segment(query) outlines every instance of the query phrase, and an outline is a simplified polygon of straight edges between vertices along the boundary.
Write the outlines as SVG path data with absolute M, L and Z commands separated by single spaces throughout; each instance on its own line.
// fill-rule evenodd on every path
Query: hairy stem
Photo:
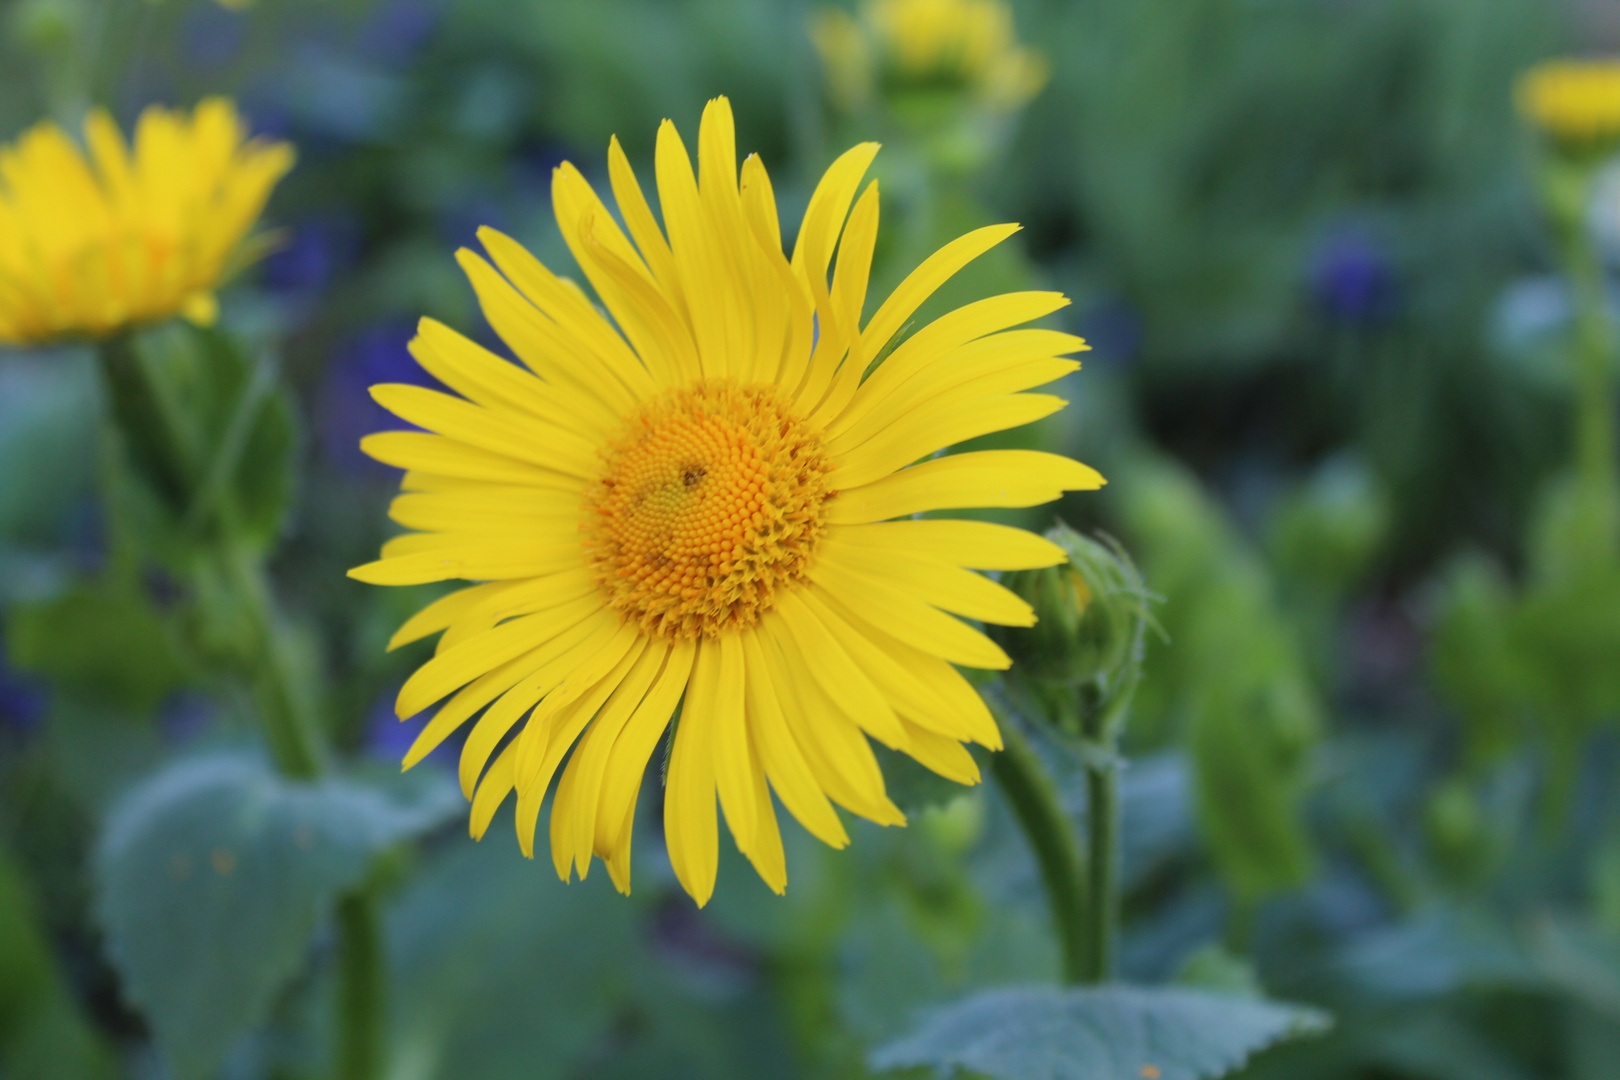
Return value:
M 1047 772 L 1014 719 L 1003 714 L 1000 726 L 1006 747 L 993 758 L 992 771 L 1030 845 L 1040 868 L 1055 931 L 1060 942 L 1064 982 L 1072 984 L 1098 981 L 1087 973 L 1083 902 L 1086 874 L 1072 823 Z
M 321 735 L 308 694 L 300 684 L 293 644 L 275 611 L 263 565 L 258 559 L 240 551 L 224 550 L 219 552 L 239 613 L 247 618 L 249 638 L 250 688 L 270 748 L 280 771 L 291 777 L 309 779 L 321 774 L 325 763 Z
M 1103 983 L 1112 977 L 1119 916 L 1119 837 L 1120 831 L 1119 764 L 1112 760 L 1098 760 L 1087 764 L 1086 771 L 1088 818 L 1087 825 L 1088 871 L 1083 930 L 1084 982 Z
M 380 1080 L 384 1072 L 386 1041 L 385 1018 L 386 983 L 383 934 L 377 906 L 370 889 L 363 887 L 339 900 L 336 915 L 339 935 L 337 1001 L 338 1017 L 337 1080 Z

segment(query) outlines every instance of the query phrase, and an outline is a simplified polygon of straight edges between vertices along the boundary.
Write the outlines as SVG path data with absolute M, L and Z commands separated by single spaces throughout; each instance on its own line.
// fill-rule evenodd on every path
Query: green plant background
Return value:
M 1535 143 L 1512 114 L 1512 82 L 1538 58 L 1620 46 L 1602 11 L 1535 0 L 1031 0 L 1014 4 L 1021 37 L 1048 56 L 1051 84 L 966 168 L 945 168 L 917 130 L 832 109 L 795 0 L 263 0 L 239 13 L 203 0 L 10 0 L 0 7 L 0 137 L 104 103 L 127 125 L 145 104 L 233 94 L 255 129 L 294 141 L 301 156 L 266 212 L 280 248 L 226 291 L 221 336 L 152 327 L 136 347 L 201 357 L 195 401 L 225 400 L 261 365 L 284 378 L 229 483 L 288 622 L 292 664 L 342 767 L 311 786 L 268 771 L 253 704 L 228 678 L 242 634 L 176 566 L 188 549 L 121 480 L 92 349 L 0 350 L 0 1077 L 297 1078 L 331 1075 L 336 958 L 331 899 L 364 883 L 383 905 L 391 1078 L 856 1077 L 934 1060 L 1031 1077 L 1113 1076 L 1079 1055 L 1064 1066 L 942 1050 L 928 1010 L 982 989 L 1013 1022 L 1062 1011 L 1028 986 L 1054 983 L 1060 969 L 1033 859 L 995 789 L 961 792 L 886 760 L 910 829 L 852 826 L 853 846 L 833 853 L 787 825 L 789 893 L 775 898 L 726 842 L 715 900 L 699 912 L 673 881 L 653 814 L 640 824 L 633 897 L 617 898 L 601 872 L 574 886 L 521 857 L 501 824 L 472 844 L 444 750 L 403 780 L 391 774 L 417 725 L 392 720 L 392 694 L 426 648 L 384 652 L 387 637 L 433 591 L 366 588 L 342 572 L 375 556 L 396 474 L 359 456 L 355 440 L 390 423 L 363 393 L 369 382 L 416 380 L 403 345 L 421 315 L 491 341 L 451 254 L 486 223 L 511 233 L 559 270 L 569 263 L 549 211 L 549 170 L 565 157 L 600 181 L 611 133 L 644 170 L 662 117 L 691 134 L 706 98 L 731 97 L 742 149 L 763 154 L 790 222 L 832 155 L 857 138 L 883 138 L 884 227 L 874 281 L 891 285 L 930 248 L 979 223 L 1022 221 L 1016 241 L 954 280 L 935 306 L 1016 287 L 1060 288 L 1075 301 L 1052 322 L 1093 342 L 1058 417 L 988 444 L 1054 448 L 1100 467 L 1111 485 L 1011 519 L 1042 529 L 1056 516 L 1122 540 L 1160 600 L 1125 744 L 1123 978 L 1304 1002 L 1333 1013 L 1332 1032 L 1260 1052 L 1234 1076 L 1323 1080 L 1610 1080 L 1620 1073 L 1620 556 L 1570 525 L 1573 302 L 1537 201 Z M 1600 180 L 1589 223 L 1606 263 L 1620 262 L 1620 185 Z M 1039 739 L 1072 815 L 1084 815 L 1079 778 Z M 199 431 L 225 420 L 199 404 Z

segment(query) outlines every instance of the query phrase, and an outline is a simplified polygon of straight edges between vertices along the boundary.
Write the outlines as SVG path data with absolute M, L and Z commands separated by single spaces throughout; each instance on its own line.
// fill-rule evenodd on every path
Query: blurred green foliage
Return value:
M 727 849 L 714 904 L 697 913 L 677 889 L 657 831 L 657 769 L 642 796 L 633 897 L 617 898 L 602 879 L 564 887 L 498 835 L 479 847 L 382 781 L 421 721 L 395 722 L 390 699 L 424 646 L 385 653 L 386 638 L 433 590 L 364 590 L 341 572 L 375 555 L 396 475 L 359 457 L 357 437 L 389 423 L 363 393 L 372 381 L 423 381 L 402 346 L 424 314 L 490 340 L 450 253 L 489 223 L 569 272 L 549 208 L 549 170 L 566 156 L 599 181 L 613 132 L 647 181 L 656 123 L 668 115 L 690 133 L 705 98 L 731 96 L 742 149 L 763 154 L 789 223 L 830 157 L 856 138 L 884 138 L 877 293 L 943 240 L 991 220 L 1024 222 L 1019 238 L 960 275 L 918 319 L 995 290 L 1058 287 L 1075 301 L 1050 321 L 1092 341 L 1062 414 L 986 445 L 1042 445 L 1099 465 L 1111 486 L 1055 508 L 1079 530 L 1117 535 L 1143 570 L 1157 626 L 1126 732 L 1123 976 L 1249 998 L 1261 992 L 1333 1011 L 1333 1033 L 1261 1052 L 1238 1076 L 1348 1080 L 1609 1080 L 1620 1072 L 1620 553 L 1603 539 L 1614 497 L 1561 479 L 1571 457 L 1573 302 L 1543 223 L 1509 88 L 1525 65 L 1555 49 L 1615 48 L 1569 6 L 1525 0 L 1038 0 L 1014 4 L 1020 37 L 1046 55 L 1052 81 L 1024 113 L 954 158 L 914 131 L 842 112 L 828 95 L 799 0 L 262 0 L 240 12 L 203 0 L 16 0 L 0 10 L 0 136 L 50 115 L 73 127 L 92 101 L 130 121 L 144 103 L 232 93 L 256 128 L 296 142 L 301 160 L 270 208 L 278 249 L 226 293 L 220 331 L 155 326 L 129 338 L 123 359 L 149 376 L 107 396 L 84 346 L 0 355 L 0 1078 L 329 1076 L 337 957 L 324 900 L 365 876 L 385 904 L 392 1077 L 861 1077 L 889 1064 L 937 1062 L 1020 1076 L 1034 1037 L 999 1058 L 932 1009 L 1006 1008 L 1031 1027 L 1046 1013 L 1125 1009 L 1040 988 L 1059 972 L 1034 860 L 996 791 L 959 789 L 884 756 L 908 829 L 855 828 L 852 848 L 833 853 L 788 827 L 789 895 L 774 898 Z M 268 705 L 247 660 L 259 643 L 232 615 L 274 593 L 284 610 L 303 710 L 330 735 L 342 768 L 313 788 L 269 773 L 249 717 Z M 1313 1015 L 1250 1002 L 1263 1037 L 1182 1064 L 1202 1076 Z M 180 444 L 118 442 L 108 420 L 154 432 L 142 415 L 181 402 L 191 430 Z M 1057 740 L 1036 740 L 1069 814 L 1085 827 L 1078 765 Z M 302 824 L 349 823 L 330 865 L 295 859 Z M 183 856 L 208 895 L 139 872 Z M 221 535 L 244 557 L 272 559 L 263 582 L 215 559 Z M 1611 192 L 1591 209 L 1605 261 L 1617 259 Z M 449 782 L 443 752 L 426 761 L 427 791 Z M 1044 529 L 1055 509 L 1005 517 Z

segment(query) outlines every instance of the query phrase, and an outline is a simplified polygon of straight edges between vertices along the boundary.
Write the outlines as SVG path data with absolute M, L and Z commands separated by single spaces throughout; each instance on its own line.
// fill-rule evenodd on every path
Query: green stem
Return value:
M 273 608 L 268 581 L 262 563 L 249 554 L 224 548 L 220 554 L 232 595 L 249 624 L 250 685 L 268 743 L 281 773 L 306 780 L 318 776 L 324 769 L 324 750 L 313 707 L 301 688 L 294 646 Z
M 266 740 L 280 773 L 309 781 L 325 771 L 327 753 L 306 678 L 301 673 L 295 644 L 277 613 L 263 559 L 234 543 L 219 498 L 242 455 L 251 426 L 274 379 L 262 364 L 244 388 L 219 445 L 202 446 L 185 406 L 161 371 L 150 368 L 126 335 L 115 335 L 98 349 L 115 420 L 123 431 L 126 450 L 142 460 L 148 475 L 160 483 L 173 511 L 185 515 L 186 530 L 199 544 L 197 571 L 220 584 L 243 633 L 231 660 L 243 665 Z M 372 889 L 365 884 L 337 901 L 339 1080 L 380 1080 L 386 1053 L 385 975 L 380 917 Z
M 386 987 L 382 928 L 377 907 L 370 890 L 365 887 L 340 899 L 337 907 L 338 945 L 338 1037 L 336 1077 L 340 1080 L 378 1080 L 384 1073 L 386 1038 L 384 1026 Z
M 251 619 L 255 656 L 253 690 L 268 741 L 280 771 L 289 776 L 313 780 L 326 766 L 324 746 L 308 695 L 301 692 L 295 648 L 275 613 L 262 562 L 250 556 L 227 550 L 222 553 L 232 578 L 232 590 Z M 382 926 L 374 891 L 365 883 L 339 899 L 336 910 L 338 949 L 337 996 L 337 1080 L 381 1080 L 386 1056 L 386 977 Z
M 993 759 L 992 771 L 1032 849 L 1041 872 L 1054 927 L 1061 946 L 1064 982 L 1071 984 L 1099 981 L 1087 971 L 1082 903 L 1086 873 L 1071 821 L 1047 772 L 1014 718 L 1002 713 L 1000 726 L 1005 746 Z
M 1086 771 L 1088 813 L 1087 836 L 1089 874 L 1084 909 L 1083 942 L 1086 982 L 1095 983 L 1105 982 L 1112 977 L 1119 918 L 1120 851 L 1119 763 L 1110 756 L 1106 761 L 1101 757 L 1087 764 Z
M 1579 479 L 1593 490 L 1604 491 L 1612 489 L 1616 482 L 1615 383 L 1615 327 L 1605 292 L 1604 277 L 1599 259 L 1583 227 L 1565 231 L 1565 257 L 1575 303 L 1576 365 L 1576 466 Z

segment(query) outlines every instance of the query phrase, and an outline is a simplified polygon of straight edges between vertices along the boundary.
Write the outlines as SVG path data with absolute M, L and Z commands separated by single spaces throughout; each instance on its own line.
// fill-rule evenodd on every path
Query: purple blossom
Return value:
M 378 699 L 368 713 L 364 738 L 364 749 L 368 755 L 396 765 L 401 762 L 419 734 L 434 714 L 435 710 L 429 709 L 402 720 L 396 716 L 394 708 L 394 694 L 390 693 Z M 458 756 L 467 731 L 465 727 L 441 743 L 423 761 L 423 765 L 451 769 Z
M 393 321 L 372 326 L 337 354 L 329 368 L 316 409 L 322 447 L 327 458 L 345 471 L 358 474 L 372 473 L 384 468 L 360 452 L 359 439 L 377 431 L 409 427 L 370 399 L 369 387 L 381 383 L 406 383 L 436 387 L 440 385 L 419 366 L 406 347 L 414 332 L 412 323 Z
M 354 263 L 359 247 L 359 225 L 350 215 L 307 219 L 291 226 L 284 244 L 265 258 L 260 273 L 265 286 L 277 292 L 302 293 L 322 291 L 343 271 Z
M 0 731 L 7 728 L 27 732 L 38 724 L 48 705 L 48 693 L 43 681 L 10 667 L 6 653 L 4 640 L 0 637 Z
M 1312 260 L 1309 285 L 1319 302 L 1330 315 L 1347 322 L 1364 323 L 1381 321 L 1393 315 L 1398 305 L 1399 293 L 1396 270 L 1386 250 L 1362 232 L 1341 231 L 1332 235 L 1319 247 Z

